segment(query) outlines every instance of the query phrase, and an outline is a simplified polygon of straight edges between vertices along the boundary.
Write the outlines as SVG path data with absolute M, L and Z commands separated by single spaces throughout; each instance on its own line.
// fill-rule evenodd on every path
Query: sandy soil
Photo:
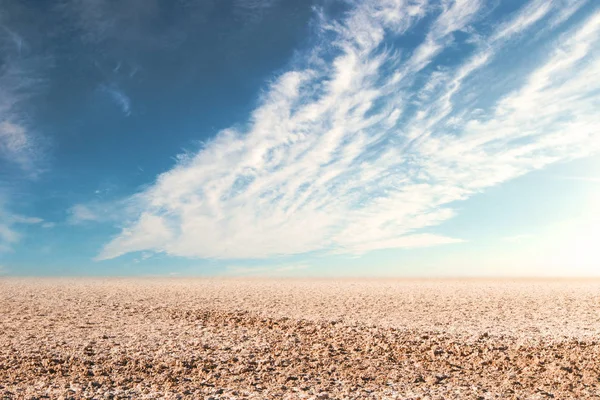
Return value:
M 504 398 L 537 399 L 577 399 L 600 398 L 600 281 L 518 280 L 237 280 L 215 279 L 10 279 L 0 279 L 0 398 L 132 398 L 295 399 L 299 398 L 448 399 L 487 399 Z

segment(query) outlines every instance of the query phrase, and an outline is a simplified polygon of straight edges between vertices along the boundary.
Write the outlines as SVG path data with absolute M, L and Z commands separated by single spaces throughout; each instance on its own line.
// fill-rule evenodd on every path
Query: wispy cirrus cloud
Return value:
M 26 130 L 22 124 L 12 122 L 9 116 L 7 119 L 0 123 L 0 153 L 5 160 L 16 164 L 26 170 L 31 169 L 32 156 L 35 151 L 31 142 L 31 140 Z
M 77 204 L 68 209 L 68 216 L 67 221 L 71 224 L 76 225 L 88 222 L 98 221 L 102 218 L 98 215 L 97 210 L 92 209 L 90 206 L 82 204 Z
M 233 5 L 233 12 L 239 20 L 246 24 L 255 24 L 260 23 L 264 14 L 270 10 L 280 0 L 234 0 Z
M 0 196 L 0 253 L 8 252 L 12 250 L 14 245 L 15 245 L 20 241 L 22 236 L 15 228 L 15 226 L 24 224 L 35 225 L 41 224 L 45 221 L 39 218 L 23 216 L 10 212 L 5 205 L 6 201 Z
M 14 245 L 20 241 L 21 235 L 16 227 L 20 224 L 38 224 L 42 222 L 40 218 L 25 217 L 10 211 L 10 185 L 6 184 L 5 178 L 15 181 L 22 178 L 26 180 L 36 179 L 42 170 L 42 163 L 44 146 L 40 137 L 35 133 L 29 116 L 26 110 L 26 104 L 39 90 L 38 86 L 41 81 L 38 71 L 42 59 L 31 51 L 26 39 L 22 36 L 6 22 L 7 8 L 0 12 L 0 52 L 1 56 L 0 67 L 0 253 L 12 250 Z
M 109 95 L 111 99 L 121 110 L 128 117 L 131 113 L 131 99 L 127 96 L 125 92 L 120 89 L 115 85 L 102 85 L 101 90 Z
M 36 72 L 37 59 L 27 53 L 27 45 L 24 39 L 15 32 L 3 25 L 0 17 L 0 52 L 3 56 L 2 65 L 0 69 L 0 163 L 4 162 L 15 166 L 30 175 L 36 175 L 41 151 L 41 146 L 39 140 L 31 131 L 28 119 L 23 110 L 23 105 L 37 89 L 35 84 L 39 83 Z
M 3 221 L 0 225 L 0 253 L 2 253 L 10 251 L 13 245 L 20 239 L 20 235 L 10 227 L 12 226 L 7 223 Z
M 599 116 L 600 66 L 600 11 L 595 10 L 588 18 L 559 37 L 544 25 L 549 50 L 534 68 L 505 63 L 505 57 L 527 45 L 527 32 L 548 21 L 566 20 L 563 6 L 581 7 L 584 2 L 530 2 L 486 34 L 477 32 L 476 25 L 486 14 L 484 1 L 468 0 L 430 4 L 424 0 L 420 2 L 360 2 L 339 21 L 319 13 L 321 44 L 304 54 L 304 59 L 272 83 L 252 115 L 246 127 L 225 129 L 195 154 L 182 155 L 173 169 L 159 176 L 152 186 L 126 200 L 136 210 L 128 226 L 103 248 L 97 259 L 109 259 L 134 251 L 156 251 L 178 256 L 230 259 L 256 258 L 321 251 L 341 253 L 362 253 L 377 249 L 428 246 L 461 241 L 427 231 L 456 215 L 452 203 L 463 200 L 485 189 L 557 161 L 581 157 L 600 151 Z M 399 39 L 427 17 L 431 17 L 420 43 L 409 52 L 396 47 Z M 492 92 L 487 82 L 516 75 L 523 77 Z M 449 63 L 442 56 L 456 46 L 464 46 L 464 57 Z M 458 32 L 470 38 L 463 43 L 457 42 Z
M 124 200 L 110 202 L 108 201 L 96 201 L 85 203 L 79 203 L 75 204 L 66 210 L 66 223 L 73 225 L 79 225 L 91 223 L 117 223 L 124 220 L 129 215 L 132 213 L 132 204 L 126 200 Z

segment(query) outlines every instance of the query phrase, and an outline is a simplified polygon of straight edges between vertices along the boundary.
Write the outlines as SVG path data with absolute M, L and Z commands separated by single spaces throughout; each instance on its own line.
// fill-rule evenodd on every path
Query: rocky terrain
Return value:
M 0 279 L 0 399 L 82 398 L 331 399 L 577 399 L 600 398 L 600 281 L 548 280 L 378 280 L 92 279 Z

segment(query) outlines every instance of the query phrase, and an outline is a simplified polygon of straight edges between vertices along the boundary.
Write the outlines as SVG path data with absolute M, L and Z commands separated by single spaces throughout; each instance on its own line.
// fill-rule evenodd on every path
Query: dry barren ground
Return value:
M 600 398 L 600 281 L 482 280 L 340 280 L 112 279 L 10 279 L 0 279 L 0 398 L 211 398 L 294 399 L 298 398 L 449 399 L 487 399 L 504 398 L 537 399 L 577 399 Z

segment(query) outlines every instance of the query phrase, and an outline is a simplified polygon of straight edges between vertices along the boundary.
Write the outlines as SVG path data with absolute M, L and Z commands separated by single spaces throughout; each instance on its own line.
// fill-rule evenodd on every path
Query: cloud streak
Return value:
M 0 17 L 0 51 L 3 56 L 2 64 L 0 68 L 0 162 L 4 161 L 31 175 L 36 175 L 40 143 L 30 131 L 27 118 L 22 111 L 23 105 L 35 90 L 35 86 L 38 81 L 34 72 L 37 60 L 26 52 L 27 44 L 23 38 L 2 24 L 2 20 Z
M 68 216 L 67 220 L 70 224 L 75 225 L 83 224 L 87 222 L 93 222 L 98 221 L 101 219 L 96 210 L 92 209 L 92 207 L 82 204 L 77 204 L 68 209 Z
M 129 116 L 131 113 L 131 99 L 121 90 L 117 86 L 113 85 L 102 85 L 101 90 L 109 95 L 114 103 L 118 106 L 125 115 L 125 116 Z
M 599 116 L 600 67 L 599 52 L 600 11 L 559 37 L 545 28 L 551 55 L 534 68 L 508 65 L 497 54 L 509 54 L 527 43 L 526 33 L 545 21 L 565 21 L 563 4 L 533 1 L 485 34 L 475 29 L 486 14 L 482 1 L 467 0 L 432 4 L 425 2 L 360 2 L 339 21 L 318 12 L 320 45 L 304 53 L 303 59 L 272 82 L 244 128 L 226 128 L 196 153 L 181 155 L 175 168 L 160 175 L 154 184 L 125 201 L 135 210 L 122 232 L 106 245 L 96 259 L 108 259 L 136 251 L 155 251 L 178 256 L 227 259 L 258 258 L 322 251 L 333 253 L 356 254 L 385 248 L 409 248 L 459 242 L 460 238 L 446 237 L 430 230 L 456 215 L 452 205 L 485 189 L 557 161 L 581 157 L 600 151 Z M 426 19 L 431 20 L 418 45 L 409 51 L 397 47 L 397 41 Z M 522 77 L 514 83 L 491 91 L 488 81 L 515 75 Z M 446 63 L 444 55 L 461 45 L 465 55 L 458 62 Z M 464 43 L 456 41 L 460 34 L 470 37 Z M 571 8 L 584 4 L 570 1 Z
M 17 224 L 40 224 L 42 219 L 26 217 L 9 212 L 8 197 L 10 193 L 12 180 L 17 177 L 23 177 L 29 180 L 37 178 L 41 171 L 42 154 L 44 147 L 41 139 L 31 130 L 31 119 L 28 113 L 24 111 L 28 102 L 39 90 L 38 85 L 41 81 L 38 71 L 42 59 L 38 56 L 33 54 L 26 39 L 6 23 L 8 7 L 4 13 L 0 11 L 0 179 L 0 253 L 11 251 L 14 245 L 21 241 L 21 234 L 16 231 Z M 8 185 L 4 181 L 4 177 L 8 177 Z
M 37 225 L 45 222 L 39 218 L 23 216 L 9 212 L 5 206 L 3 198 L 0 197 L 0 254 L 3 253 L 12 251 L 14 245 L 16 245 L 21 240 L 22 235 L 15 230 L 15 226 L 22 224 Z

